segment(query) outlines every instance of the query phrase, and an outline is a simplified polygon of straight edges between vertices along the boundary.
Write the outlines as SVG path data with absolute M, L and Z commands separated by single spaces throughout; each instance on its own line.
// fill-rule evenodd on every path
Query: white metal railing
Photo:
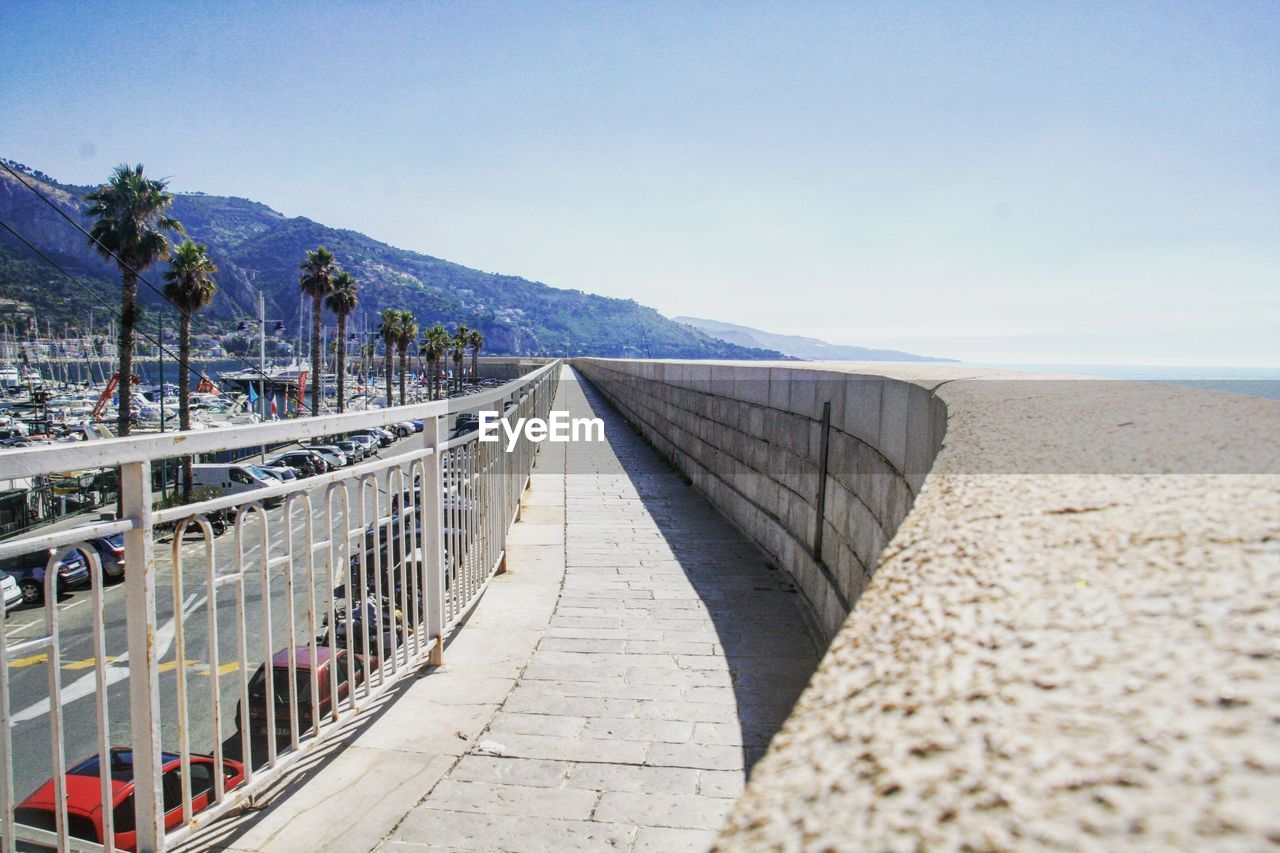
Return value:
M 508 420 L 548 416 L 560 372 L 558 361 L 493 390 L 447 401 L 224 430 L 137 437 L 0 452 L 0 479 L 116 465 L 121 469 L 122 518 L 0 542 L 0 558 L 45 552 L 43 621 L 0 631 L 0 850 L 26 842 L 68 849 L 164 850 L 250 799 L 351 715 L 358 714 L 405 674 L 441 660 L 444 637 L 478 601 L 492 576 L 504 568 L 506 533 L 516 518 L 537 447 L 522 433 L 516 446 L 476 441 L 476 432 L 448 438 L 449 417 L 460 411 L 497 410 Z M 153 509 L 151 463 L 159 459 L 317 438 L 421 418 L 425 427 L 386 455 L 321 475 L 173 508 Z M 91 613 L 87 621 L 76 600 L 59 602 L 59 566 L 77 552 L 89 565 Z M 123 533 L 126 571 L 122 587 L 106 589 L 94 539 Z M 67 759 L 97 758 L 97 772 L 67 773 Z M 212 522 L 220 513 L 233 516 L 233 536 L 216 535 Z M 116 774 L 133 777 L 132 804 L 111 783 Z M 161 548 L 157 529 L 174 524 L 168 548 Z M 67 687 L 63 671 L 90 670 Z M 43 664 L 45 679 L 27 677 Z M 47 778 L 52 790 L 32 790 Z

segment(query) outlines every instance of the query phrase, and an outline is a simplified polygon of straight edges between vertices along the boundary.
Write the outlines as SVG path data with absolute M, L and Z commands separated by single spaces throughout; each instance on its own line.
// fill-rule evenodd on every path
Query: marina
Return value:
M 37 324 L 32 319 L 24 336 L 11 322 L 0 326 L 0 450 L 115 438 L 117 429 L 119 375 L 114 357 L 115 342 L 104 336 L 36 334 Z M 317 408 L 311 404 L 308 364 L 292 355 L 261 359 L 259 364 L 215 351 L 216 342 L 204 342 L 203 356 L 190 360 L 190 431 L 222 430 L 296 418 L 337 412 L 338 388 L 336 359 L 328 359 L 320 379 L 321 399 Z M 97 468 L 41 476 L 0 480 L 0 536 L 15 535 L 67 519 L 112 511 L 119 493 L 117 469 Z M 154 345 L 135 355 L 130 411 L 132 435 L 160 434 L 179 430 L 180 400 L 177 365 L 167 340 L 162 350 Z M 383 360 L 362 349 L 346 360 L 344 411 L 376 411 L 388 406 Z M 429 389 L 428 372 L 415 360 L 403 381 L 408 403 L 467 395 L 499 383 L 498 378 L 454 377 L 452 370 L 440 370 L 440 389 Z M 153 472 L 153 490 L 163 501 L 177 496 L 178 465 L 157 465 Z M 200 458 L 197 462 L 224 463 L 236 461 L 247 453 L 223 452 Z M 399 388 L 400 374 L 392 373 L 392 390 Z M 488 371 L 505 375 L 499 365 Z

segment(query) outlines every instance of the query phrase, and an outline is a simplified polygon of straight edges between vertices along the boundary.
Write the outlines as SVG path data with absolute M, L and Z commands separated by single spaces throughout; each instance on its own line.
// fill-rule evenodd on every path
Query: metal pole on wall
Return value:
M 158 319 L 158 333 L 157 342 L 160 397 L 160 433 L 165 433 L 165 378 L 163 352 L 163 314 L 159 314 Z M 161 459 L 161 486 L 162 498 L 167 498 L 167 459 Z

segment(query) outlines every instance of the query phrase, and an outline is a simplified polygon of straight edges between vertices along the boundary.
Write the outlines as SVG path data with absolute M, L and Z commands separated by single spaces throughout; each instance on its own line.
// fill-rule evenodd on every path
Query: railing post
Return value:
M 441 448 L 441 417 L 426 418 L 422 435 L 425 448 L 433 450 L 425 462 L 426 475 L 422 490 L 424 513 L 421 547 L 428 566 L 425 602 L 427 621 L 427 637 L 430 647 L 428 664 L 440 667 L 443 663 L 443 633 L 445 621 L 444 603 L 445 597 L 445 568 L 443 548 L 443 486 Z
M 124 516 L 134 524 L 124 535 L 126 567 L 126 626 L 130 689 L 131 743 L 133 755 L 137 840 L 136 849 L 140 851 L 160 851 L 165 849 L 161 784 L 161 764 L 158 662 L 155 645 L 156 615 L 155 588 L 155 561 L 152 522 L 151 471 L 149 462 L 134 462 L 121 465 L 120 489 Z M 175 601 L 175 607 L 181 607 L 181 601 Z

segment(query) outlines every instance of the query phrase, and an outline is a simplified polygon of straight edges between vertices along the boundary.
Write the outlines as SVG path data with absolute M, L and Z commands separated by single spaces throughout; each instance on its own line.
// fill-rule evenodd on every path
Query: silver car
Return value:
M 350 464 L 347 456 L 340 448 L 330 445 L 304 445 L 303 449 L 317 453 L 330 465 L 332 469 L 343 467 Z
M 336 447 L 342 451 L 353 463 L 361 462 L 366 454 L 364 447 L 355 441 L 349 440 L 336 441 Z
M 277 480 L 283 482 L 290 482 L 297 479 L 297 474 L 294 469 L 286 465 L 275 466 L 267 465 L 258 465 L 257 468 Z

